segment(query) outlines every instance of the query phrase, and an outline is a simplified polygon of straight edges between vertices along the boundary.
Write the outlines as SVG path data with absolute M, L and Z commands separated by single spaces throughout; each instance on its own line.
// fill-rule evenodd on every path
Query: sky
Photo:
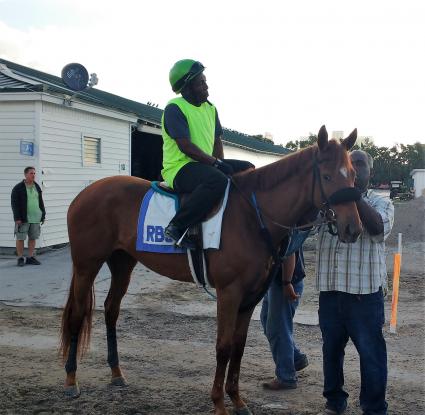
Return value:
M 360 136 L 371 136 L 376 145 L 390 147 L 395 143 L 412 144 L 418 141 L 425 144 L 425 128 L 423 121 L 425 110 L 425 2 L 421 0 L 299 0 L 295 1 L 247 0 L 149 0 L 0 0 L 0 57 L 27 66 L 59 76 L 63 67 L 70 62 L 79 62 L 99 77 L 98 88 L 143 103 L 152 102 L 164 108 L 168 100 L 174 97 L 168 81 L 169 70 L 178 59 L 191 58 L 204 63 L 211 101 L 216 105 L 223 126 L 249 134 L 271 134 L 276 144 L 283 144 L 317 132 L 324 123 L 329 131 L 344 131 L 346 136 L 356 127 Z

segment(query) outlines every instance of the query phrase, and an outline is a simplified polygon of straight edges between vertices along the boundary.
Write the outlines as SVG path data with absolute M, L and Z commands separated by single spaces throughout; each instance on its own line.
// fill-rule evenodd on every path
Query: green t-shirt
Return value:
M 180 109 L 186 118 L 188 124 L 191 142 L 207 154 L 212 156 L 213 152 L 215 137 L 216 111 L 215 106 L 208 102 L 202 103 L 199 107 L 191 104 L 182 97 L 178 97 L 169 101 L 167 105 L 172 104 L 176 104 Z M 195 161 L 179 150 L 175 139 L 169 136 L 164 127 L 164 115 L 162 121 L 163 153 L 163 163 L 162 176 L 169 186 L 173 188 L 174 179 L 179 170 L 188 163 Z
M 39 206 L 39 194 L 34 184 L 30 186 L 26 185 L 27 199 L 27 219 L 28 223 L 40 223 L 42 215 L 42 212 Z

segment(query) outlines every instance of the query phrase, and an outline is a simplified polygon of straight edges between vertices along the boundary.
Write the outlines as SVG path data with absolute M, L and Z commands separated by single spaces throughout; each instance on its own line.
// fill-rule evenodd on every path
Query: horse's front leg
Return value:
M 247 335 L 249 325 L 254 308 L 237 314 L 236 326 L 233 339 L 233 345 L 230 360 L 225 389 L 231 400 L 234 406 L 234 413 L 238 415 L 252 415 L 252 413 L 240 396 L 239 389 L 239 379 L 241 362 L 244 351 Z
M 236 290 L 232 290 L 229 286 L 225 290 L 221 291 L 217 289 L 217 331 L 216 354 L 216 363 L 217 361 L 215 376 L 211 396 L 215 409 L 215 415 L 227 415 L 228 413 L 224 404 L 224 383 L 226 368 L 230 358 L 232 349 L 232 345 L 240 299 L 238 299 L 239 294 Z

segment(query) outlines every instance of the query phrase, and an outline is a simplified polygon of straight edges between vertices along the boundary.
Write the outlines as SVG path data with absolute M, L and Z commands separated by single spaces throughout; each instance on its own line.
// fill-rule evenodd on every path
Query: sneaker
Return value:
M 296 371 L 300 371 L 307 367 L 309 364 L 309 362 L 307 356 L 304 354 L 302 354 L 300 358 L 294 363 L 294 366 Z
M 25 265 L 25 261 L 23 257 L 19 257 L 21 258 L 18 258 L 17 262 L 17 266 L 22 267 Z
M 191 240 L 189 238 L 186 234 L 180 242 L 180 240 L 183 234 L 178 227 L 171 223 L 165 228 L 165 234 L 166 236 L 174 241 L 176 246 L 187 249 L 194 250 L 196 249 L 196 244 Z
M 268 382 L 264 382 L 262 385 L 264 389 L 277 391 L 280 390 L 296 389 L 297 387 L 297 383 L 295 382 L 287 382 L 281 381 L 276 378 L 274 378 L 274 379 Z
M 26 259 L 26 264 L 33 265 L 41 265 L 41 263 L 34 257 L 30 257 Z

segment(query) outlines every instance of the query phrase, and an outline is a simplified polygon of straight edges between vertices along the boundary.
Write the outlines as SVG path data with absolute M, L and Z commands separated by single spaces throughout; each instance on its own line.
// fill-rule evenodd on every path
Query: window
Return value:
M 101 139 L 92 137 L 83 136 L 83 165 L 99 165 L 101 162 Z

